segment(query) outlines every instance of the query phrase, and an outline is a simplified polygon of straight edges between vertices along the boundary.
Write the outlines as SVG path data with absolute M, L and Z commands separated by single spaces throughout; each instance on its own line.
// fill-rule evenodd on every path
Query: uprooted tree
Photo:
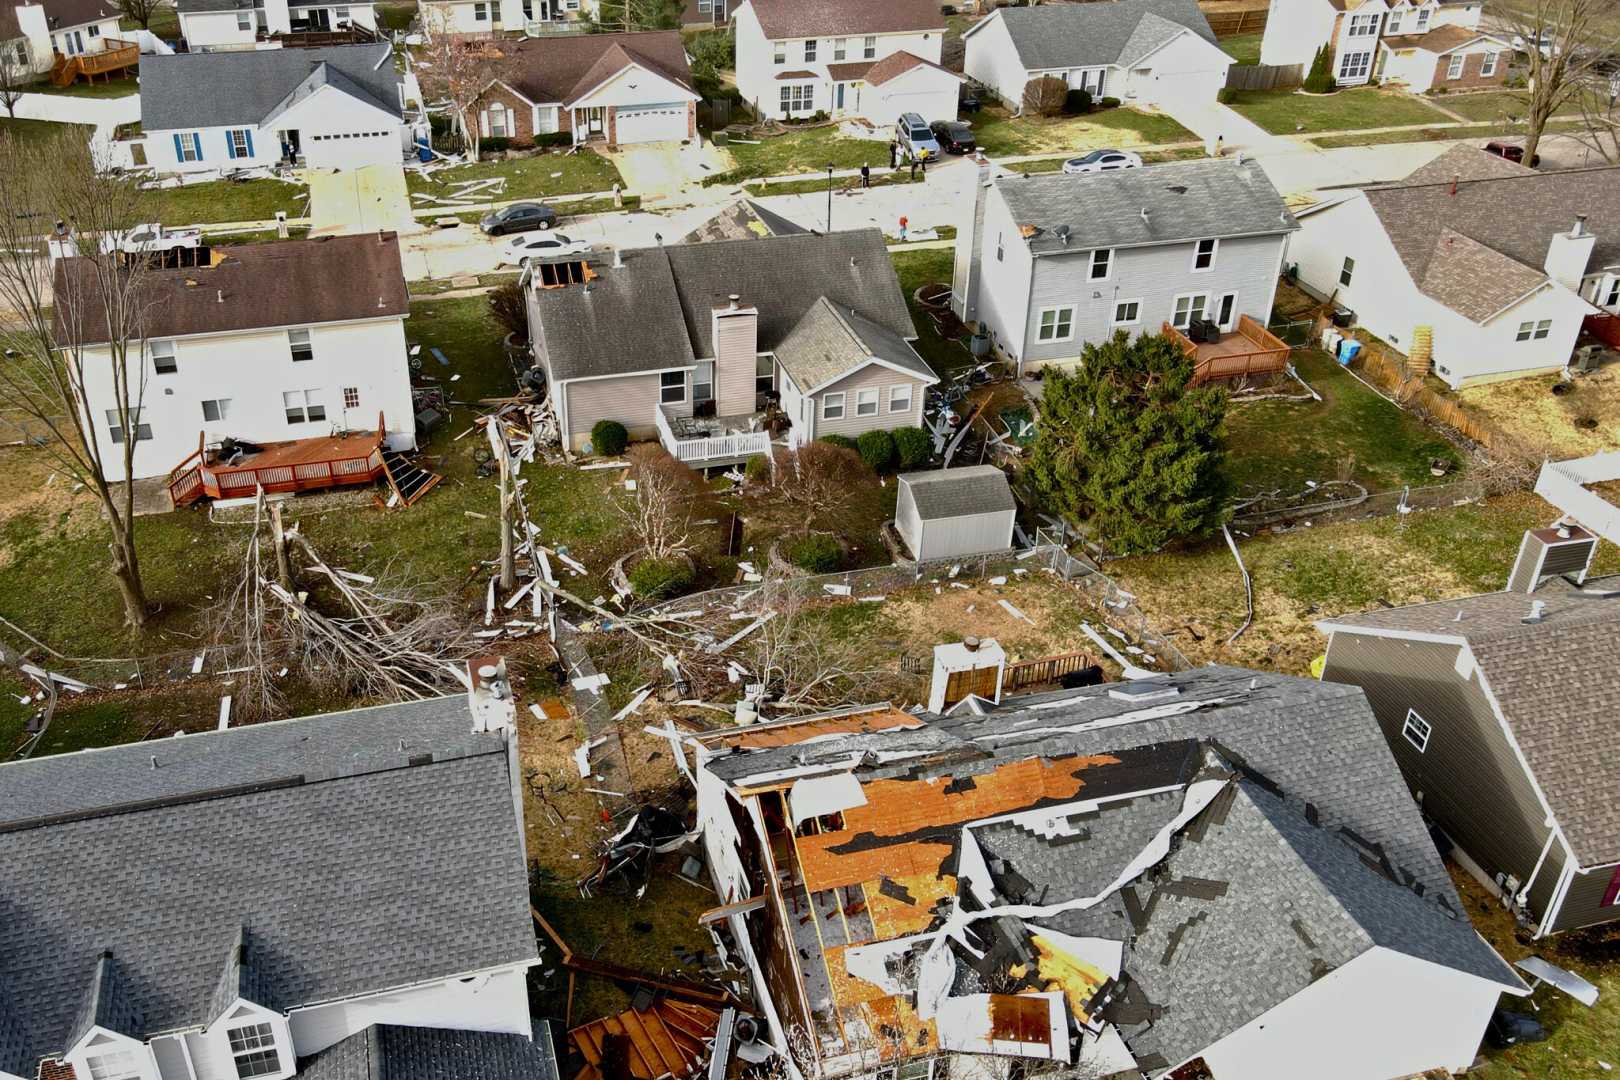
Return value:
M 1512 0 L 1493 9 L 1498 20 L 1522 41 L 1527 86 L 1517 93 L 1524 99 L 1526 132 L 1523 163 L 1532 165 L 1550 119 L 1575 105 L 1589 116 L 1613 113 L 1612 105 L 1605 111 L 1603 103 L 1609 102 L 1612 59 L 1620 44 L 1614 0 Z M 1597 147 L 1608 157 L 1615 153 L 1615 130 L 1601 126 L 1585 131 L 1585 138 L 1608 142 Z
M 76 127 L 33 140 L 0 132 L 0 311 L 0 405 L 20 417 L 63 472 L 96 495 L 109 533 L 109 568 L 117 583 L 129 626 L 139 628 L 147 622 L 148 606 L 136 547 L 133 485 L 111 483 L 106 476 L 136 476 L 137 447 L 152 434 L 141 418 L 150 366 L 146 359 L 150 306 L 145 263 L 124 257 L 101 239 L 121 234 L 152 212 L 131 182 L 99 172 L 92 150 Z M 48 255 L 47 236 L 53 222 L 64 223 L 64 240 L 76 246 L 78 255 L 54 262 Z
M 1041 426 L 1030 455 L 1029 474 L 1049 509 L 1087 524 L 1099 538 L 1121 553 L 1150 551 L 1176 540 L 1204 535 L 1222 523 L 1229 487 L 1220 470 L 1225 456 L 1220 436 L 1228 397 L 1223 389 L 1192 386 L 1193 363 L 1176 343 L 1158 334 L 1131 339 L 1122 331 L 1103 343 L 1086 345 L 1080 365 L 1071 372 L 1049 367 L 1043 381 Z
M 428 39 L 415 67 L 425 101 L 431 106 L 444 106 L 454 119 L 472 160 L 478 160 L 483 131 L 479 105 L 486 91 L 505 74 L 509 63 L 500 42 L 469 39 L 453 31 L 449 6 L 435 8 L 424 15 Z

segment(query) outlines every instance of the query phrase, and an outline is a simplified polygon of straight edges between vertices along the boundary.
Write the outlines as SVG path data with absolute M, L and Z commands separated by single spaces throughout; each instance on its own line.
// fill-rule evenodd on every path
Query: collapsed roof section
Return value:
M 1162 1074 L 1377 947 L 1515 992 L 1523 984 L 1470 927 L 1362 698 L 1338 686 L 1208 667 L 1153 682 L 1044 695 L 980 715 L 915 717 L 916 725 L 876 721 L 893 710 L 822 718 L 774 726 L 769 739 L 707 739 L 700 742 L 699 813 L 723 904 L 766 897 L 733 918 L 773 1012 L 808 1073 L 833 1076 L 942 1052 L 1024 1057 Z

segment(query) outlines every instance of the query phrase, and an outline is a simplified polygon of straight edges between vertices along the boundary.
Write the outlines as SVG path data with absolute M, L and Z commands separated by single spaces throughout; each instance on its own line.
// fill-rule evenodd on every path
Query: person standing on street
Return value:
M 890 166 L 891 172 L 897 168 L 897 155 L 898 147 L 896 142 L 892 140 L 889 144 L 889 154 Z
M 870 168 L 869 164 L 863 163 L 860 170 L 861 187 L 864 189 L 870 188 Z

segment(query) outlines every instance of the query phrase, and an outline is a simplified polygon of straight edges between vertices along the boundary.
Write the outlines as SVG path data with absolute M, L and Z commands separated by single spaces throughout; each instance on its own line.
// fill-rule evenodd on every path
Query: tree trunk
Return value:
M 140 573 L 131 529 L 127 526 L 121 529 L 114 526 L 114 541 L 109 546 L 112 563 L 111 569 L 119 587 L 126 611 L 126 625 L 136 629 L 144 629 L 148 618 L 148 608 Z
M 515 554 L 513 542 L 514 520 L 510 460 L 503 444 L 499 470 L 500 524 L 500 588 L 505 593 L 510 593 L 516 586 Z
M 271 503 L 268 508 L 271 522 L 274 552 L 277 568 L 278 583 L 289 593 L 295 592 L 286 536 L 283 525 L 280 503 Z

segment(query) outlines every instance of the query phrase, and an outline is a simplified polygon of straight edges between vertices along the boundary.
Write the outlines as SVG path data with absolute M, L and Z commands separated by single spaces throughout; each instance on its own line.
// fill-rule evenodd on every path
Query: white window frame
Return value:
M 247 158 L 252 156 L 250 145 L 250 133 L 248 129 L 241 128 L 227 130 L 227 138 L 230 151 L 229 156 L 234 159 Z
M 1385 19 L 1384 34 L 1388 36 L 1399 34 L 1401 25 L 1407 10 L 1404 6 L 1391 10 Z
M 1552 320 L 1548 319 L 1524 321 L 1520 323 L 1516 329 L 1515 342 L 1522 342 L 1536 340 L 1545 340 L 1550 334 Z
M 1345 256 L 1342 263 L 1338 279 L 1340 287 L 1350 287 L 1353 279 L 1355 267 L 1355 259 L 1351 256 Z
M 863 38 L 862 50 L 863 54 L 863 59 L 876 59 L 876 47 L 877 39 L 875 35 L 868 35 Z
M 129 420 L 136 433 L 135 441 L 150 441 L 153 437 L 153 430 L 150 424 L 142 422 L 143 408 L 132 408 L 127 411 Z M 119 409 L 105 410 L 111 441 L 114 445 L 122 445 L 126 439 L 125 429 L 120 423 Z
M 1492 77 L 1496 74 L 1500 53 L 1496 50 L 1487 50 L 1483 55 L 1480 72 L 1480 76 L 1487 78 Z
M 687 385 L 686 370 L 660 372 L 659 378 L 659 404 L 684 404 L 687 400 Z M 675 396 L 670 396 L 670 391 L 675 391 Z M 672 379 L 680 381 L 671 383 Z
M 1111 279 L 1114 262 L 1114 249 L 1095 249 L 1090 254 L 1088 263 L 1087 280 L 1091 282 L 1104 282 Z M 1100 260 L 1102 273 L 1098 273 Z
M 1042 307 L 1037 313 L 1037 342 L 1043 344 L 1067 342 L 1074 340 L 1077 309 L 1075 304 Z M 1066 330 L 1060 334 L 1058 329 L 1066 324 Z M 1047 323 L 1048 316 L 1052 316 L 1050 326 Z
M 347 22 L 351 21 L 352 13 L 349 6 L 338 6 L 334 8 L 334 22 Z
M 166 375 L 177 374 L 178 369 L 176 344 L 173 340 L 162 339 L 148 341 L 148 353 L 152 363 L 154 375 Z M 167 370 L 163 365 L 167 362 Z
M 714 377 L 715 365 L 713 361 L 699 361 L 693 371 L 692 380 L 692 399 L 694 404 L 714 400 Z
M 283 410 L 288 426 L 306 423 L 317 423 L 326 421 L 325 403 L 312 397 L 320 393 L 320 388 L 283 391 Z M 299 418 L 292 418 L 295 411 Z M 317 410 L 320 415 L 314 415 Z
M 833 39 L 833 58 L 834 62 L 846 60 L 847 50 L 848 38 L 841 37 Z
M 786 115 L 814 111 L 814 83 L 804 82 L 802 83 L 782 83 L 779 101 L 782 112 Z
M 253 29 L 253 20 L 251 11 L 237 11 L 237 31 L 248 31 Z
M 475 22 L 488 22 L 490 18 L 490 3 L 483 0 L 478 1 L 473 4 L 473 16 Z
M 845 412 L 845 392 L 827 392 L 822 397 L 821 416 L 822 420 L 840 420 L 844 418 Z
M 1428 6 L 1420 6 L 1417 10 L 1415 28 L 1415 32 L 1420 33 L 1425 32 L 1428 27 L 1432 13 L 1432 8 Z
M 205 399 L 201 401 L 201 408 L 205 422 L 214 423 L 225 421 L 229 417 L 231 399 L 227 398 Z M 214 415 L 210 416 L 211 407 Z
M 856 390 L 856 417 L 869 417 L 878 415 L 880 411 L 880 388 L 870 387 Z
M 1606 299 L 1600 302 L 1599 306 L 1610 308 L 1620 306 L 1620 274 L 1609 277 L 1606 294 L 1600 289 L 1600 295 L 1606 295 Z
M 1239 294 L 1235 291 L 1227 291 L 1215 296 L 1215 319 L 1222 332 L 1228 332 L 1234 329 L 1240 316 L 1237 302 Z M 1230 313 L 1225 319 L 1220 316 L 1230 299 Z
M 288 329 L 287 334 L 290 360 L 296 363 L 307 362 L 315 359 L 312 332 L 308 328 Z M 307 351 L 307 356 L 299 356 L 300 351 Z
M 359 387 L 354 386 L 341 388 L 343 404 L 344 409 L 350 409 L 359 408 L 361 403 Z
M 914 399 L 912 384 L 908 383 L 890 385 L 888 396 L 888 410 L 891 414 L 904 412 L 908 413 L 912 410 Z
M 1449 58 L 1447 71 L 1445 77 L 1447 81 L 1454 81 L 1461 78 L 1465 69 L 1466 56 L 1461 53 L 1455 53 Z
M 760 355 L 756 357 L 755 380 L 755 394 L 768 394 L 776 391 L 775 359 L 770 355 Z
M 185 132 L 180 134 L 179 139 L 180 152 L 179 161 L 183 163 L 197 162 L 202 160 L 200 140 L 200 132 Z
M 1219 242 L 1218 238 L 1206 238 L 1195 241 L 1190 272 L 1199 274 L 1213 272 L 1218 254 Z M 1207 244 L 1207 264 L 1200 266 L 1200 259 L 1204 258 Z
M 1377 12 L 1352 14 L 1347 28 L 1346 37 L 1351 38 L 1377 36 L 1380 16 Z
M 818 39 L 806 39 L 803 43 L 803 58 L 805 63 L 812 63 L 816 62 L 818 51 Z
M 1171 325 L 1177 329 L 1186 330 L 1190 324 L 1196 306 L 1191 301 L 1198 301 L 1196 308 L 1198 318 L 1203 319 L 1208 317 L 1210 297 L 1208 293 L 1177 294 L 1173 299 Z M 1188 301 L 1187 310 L 1183 319 L 1181 309 L 1183 299 Z
M 1341 60 L 1337 76 L 1338 80 L 1359 79 L 1364 78 L 1370 74 L 1372 58 L 1372 51 L 1346 52 Z
M 240 1080 L 250 1080 L 257 1077 L 275 1077 L 286 1071 L 282 1050 L 275 1026 L 267 1020 L 255 1019 L 225 1029 L 224 1034 L 227 1048 L 230 1054 L 234 1070 Z M 271 1056 L 274 1067 L 267 1070 L 257 1069 L 244 1073 L 242 1067 L 243 1058 L 258 1062 L 266 1052 Z M 243 1045 L 239 1048 L 236 1040 L 240 1034 Z
M 88 1076 L 93 1080 L 139 1080 L 145 1072 L 135 1051 L 128 1049 L 119 1049 L 115 1048 L 86 1054 L 84 1059 Z
M 786 61 L 786 43 L 781 41 L 773 43 L 773 66 L 784 66 Z
M 1121 327 L 1139 325 L 1142 319 L 1143 298 L 1138 298 L 1115 299 L 1111 325 L 1115 327 Z M 1121 319 L 1121 309 L 1128 305 L 1134 308 L 1130 317 Z
M 1402 735 L 1405 741 L 1420 753 L 1424 753 L 1432 736 L 1432 725 L 1414 710 L 1409 708 L 1402 725 Z

